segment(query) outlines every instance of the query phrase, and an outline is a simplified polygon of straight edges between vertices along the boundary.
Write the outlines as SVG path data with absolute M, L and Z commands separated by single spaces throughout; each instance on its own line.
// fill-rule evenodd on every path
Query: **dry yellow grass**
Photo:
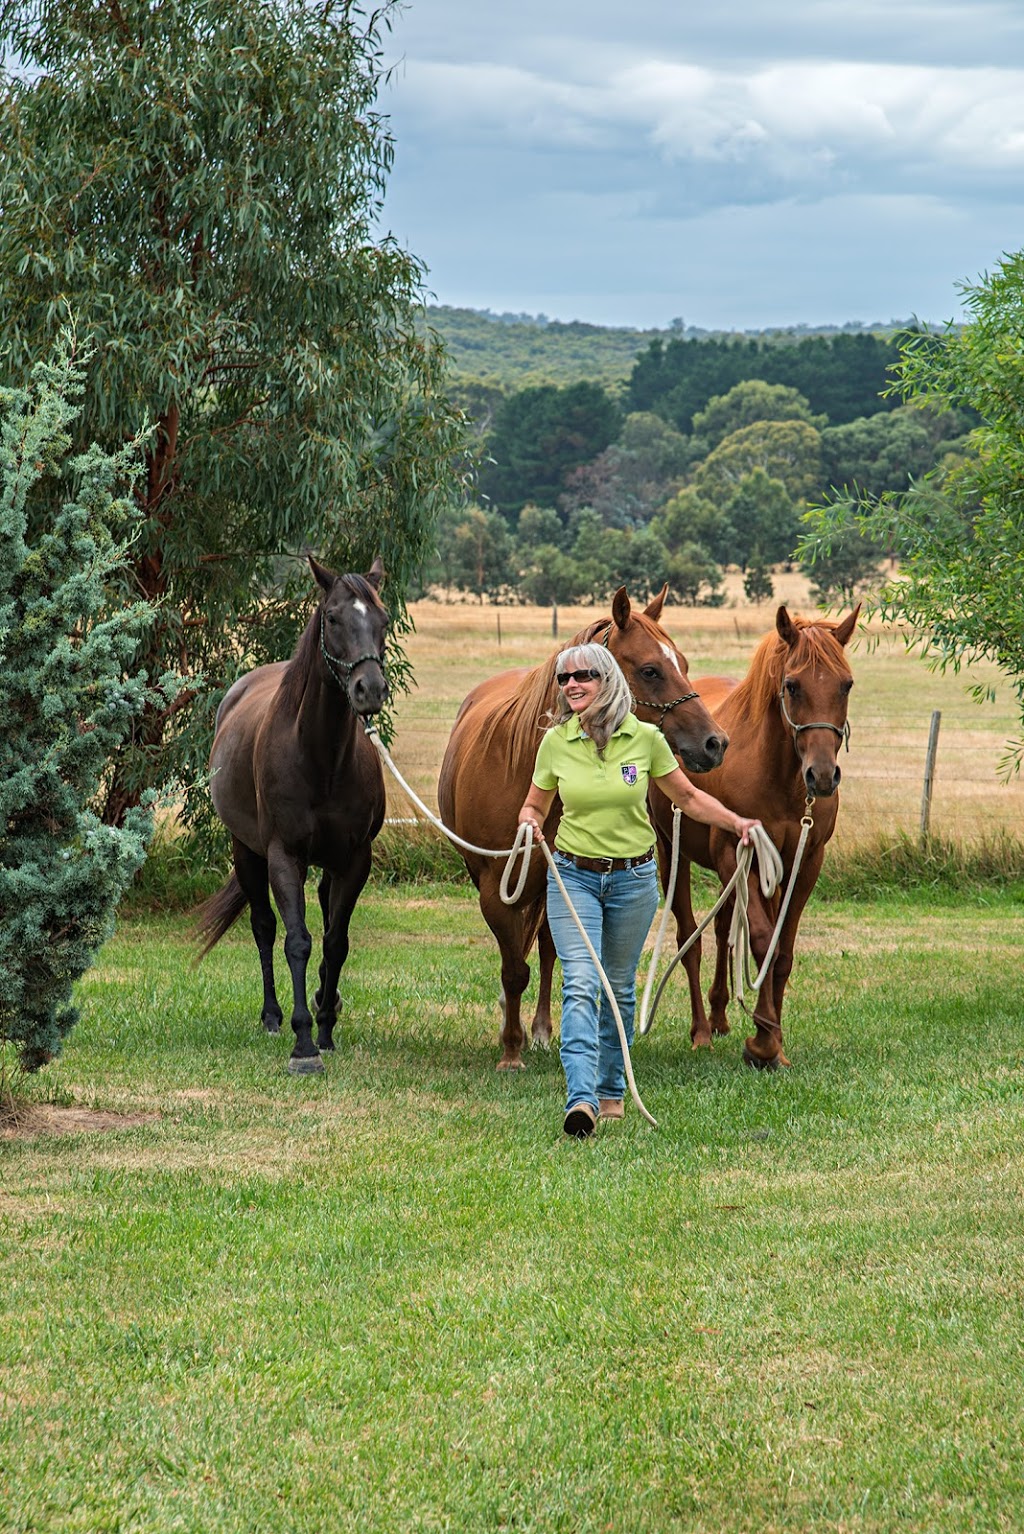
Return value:
M 994 667 L 984 666 L 958 677 L 933 674 L 916 654 L 908 654 L 898 634 L 877 626 L 856 636 L 850 651 L 855 679 L 851 708 L 852 737 L 849 755 L 843 755 L 843 806 L 837 833 L 837 843 L 849 845 L 902 831 L 918 835 L 926 750 L 932 711 L 942 712 L 930 826 L 934 834 L 971 844 L 1003 831 L 1019 835 L 1024 792 L 1021 781 L 1001 782 L 998 766 L 1005 742 L 1018 734 L 1011 691 Z M 553 637 L 551 609 L 422 601 L 411 609 L 416 628 L 406 643 L 415 674 L 415 690 L 399 702 L 393 751 L 395 763 L 418 795 L 435 810 L 438 769 L 461 698 L 480 680 L 507 668 L 536 665 L 606 608 L 566 608 L 558 610 L 558 638 Z M 759 607 L 746 602 L 738 576 L 729 579 L 727 604 L 720 609 L 666 608 L 662 621 L 689 659 L 691 677 L 712 673 L 743 675 L 757 640 L 773 626 L 776 602 L 784 600 L 798 613 L 814 611 L 805 579 L 795 573 L 775 576 L 775 600 Z M 416 814 L 401 789 L 389 777 L 389 814 L 395 818 Z M 977 704 L 965 690 L 971 680 L 993 684 L 998 694 L 995 703 Z

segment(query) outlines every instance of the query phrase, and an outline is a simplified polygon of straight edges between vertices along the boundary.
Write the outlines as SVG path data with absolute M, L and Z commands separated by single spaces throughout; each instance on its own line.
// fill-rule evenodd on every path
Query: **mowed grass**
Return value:
M 652 1131 L 634 1110 L 586 1144 L 563 1141 L 558 1055 L 532 1052 L 521 1075 L 496 1074 L 497 964 L 470 889 L 370 888 L 355 912 L 339 1051 L 320 1078 L 291 1079 L 284 1070 L 291 1038 L 260 1033 L 256 955 L 242 923 L 195 972 L 184 917 L 125 923 L 79 990 L 83 1014 L 62 1059 L 33 1083 L 35 1097 L 126 1116 L 107 1133 L 41 1134 L 0 1142 L 0 1528 L 20 1531 L 415 1530 L 590 1531 L 1017 1530 L 1024 1527 L 1021 1158 L 1024 1076 L 1020 965 L 1024 918 L 1019 889 L 968 902 L 816 905 L 806 919 L 785 1025 L 791 1071 L 761 1076 L 742 1067 L 743 1015 L 711 1054 L 692 1055 L 681 983 L 634 1054 L 639 1086 L 660 1127 Z
M 899 633 L 873 626 L 859 631 L 848 650 L 855 681 L 850 707 L 852 732 L 849 752 L 841 752 L 842 806 L 834 844 L 839 851 L 919 832 L 928 737 L 933 711 L 942 714 L 929 828 L 937 838 L 971 842 L 1003 832 L 1018 836 L 1024 816 L 1024 786 L 1017 776 L 1006 782 L 999 769 L 1008 742 L 1020 737 L 1020 722 L 1010 688 L 993 666 L 983 664 L 944 676 L 931 672 L 916 653 L 908 653 Z M 415 690 L 398 700 L 393 755 L 397 766 L 417 795 L 435 810 L 438 771 L 456 711 L 468 691 L 481 680 L 502 670 L 537 665 L 608 608 L 559 609 L 557 637 L 553 636 L 551 609 L 423 602 L 411 609 L 416 630 L 406 641 L 415 679 Z M 691 677 L 745 674 L 759 639 L 773 628 L 777 603 L 785 601 L 795 613 L 814 614 L 806 579 L 795 572 L 775 574 L 776 598 L 757 607 L 743 599 L 741 577 L 728 576 L 728 605 L 717 609 L 666 606 L 661 622 L 688 658 Z M 417 814 L 400 788 L 389 778 L 389 813 L 400 818 Z M 967 692 L 972 684 L 994 689 L 995 699 L 978 704 Z

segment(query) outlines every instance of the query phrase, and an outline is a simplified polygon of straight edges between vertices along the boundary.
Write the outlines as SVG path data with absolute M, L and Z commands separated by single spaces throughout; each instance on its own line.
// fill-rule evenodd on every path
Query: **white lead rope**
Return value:
M 773 936 L 761 970 L 754 981 L 749 981 L 750 947 L 748 916 L 748 876 L 753 855 L 757 854 L 761 889 L 766 899 L 775 893 L 784 873 L 781 858 L 771 839 L 760 825 L 750 828 L 750 844 L 737 846 L 737 868 L 712 909 L 675 955 L 660 982 L 652 1007 L 647 1010 L 660 949 L 671 908 L 678 870 L 680 811 L 674 806 L 671 868 L 662 915 L 640 1009 L 638 1030 L 642 1037 L 651 1029 L 656 1011 L 671 972 L 735 890 L 736 896 L 728 944 L 733 959 L 734 993 L 743 1005 L 744 978 L 752 989 L 759 990 L 775 951 L 812 822 L 808 803 L 796 857 Z M 504 904 L 516 904 L 525 887 L 533 846 L 533 828 L 528 822 L 520 825 L 512 848 L 490 850 L 467 841 L 445 825 L 414 792 L 399 771 L 374 726 L 364 722 L 365 731 L 397 782 L 422 814 L 451 841 L 477 855 L 507 859 L 498 890 Z M 590 954 L 611 1007 L 619 1037 L 625 1073 L 632 1098 L 640 1114 L 655 1128 L 658 1123 L 646 1108 L 636 1086 L 628 1040 L 614 993 L 598 956 L 569 897 L 547 843 L 542 841 L 541 848 L 561 893 Z M 519 873 L 515 889 L 508 889 L 518 860 Z
M 749 899 L 749 891 L 745 881 L 737 886 L 737 896 L 729 937 L 729 947 L 732 963 L 733 993 L 745 1010 L 744 985 L 752 991 L 759 992 L 775 954 L 813 822 L 811 811 L 813 800 L 808 798 L 805 805 L 805 813 L 801 820 L 801 832 L 788 883 L 781 904 L 773 933 L 760 969 L 755 977 L 751 978 L 752 956 L 747 908 Z M 779 881 L 783 869 L 779 860 Z
M 398 770 L 374 726 L 366 725 L 366 732 L 397 781 L 420 811 L 448 838 L 465 849 L 483 856 L 508 858 L 500 883 L 500 894 L 504 904 L 515 904 L 524 889 L 533 848 L 533 827 L 525 822 L 519 826 L 513 847 L 509 849 L 487 849 L 468 842 L 449 829 L 413 791 Z M 567 906 L 578 928 L 594 964 L 612 1009 L 619 1037 L 625 1073 L 632 1098 L 639 1112 L 654 1128 L 658 1123 L 644 1105 L 635 1082 L 629 1047 L 620 1011 L 607 975 L 570 899 L 546 842 L 541 842 L 541 847 Z M 519 863 L 518 881 L 513 891 L 508 888 L 517 859 Z
M 757 856 L 761 890 L 766 899 L 775 894 L 784 872 L 780 855 L 764 828 L 758 824 L 749 829 L 750 843 L 737 846 L 735 871 L 724 887 L 716 903 L 672 958 L 661 980 L 649 1011 L 648 1004 L 677 876 L 679 843 L 679 810 L 674 806 L 673 824 L 672 861 L 663 914 L 656 940 L 641 1007 L 638 1029 L 642 1037 L 649 1032 L 667 982 L 676 964 L 683 958 L 735 891 L 737 896 L 729 937 L 730 950 L 737 948 L 749 955 L 748 903 L 749 899 L 748 877 L 753 856 Z M 778 937 L 778 927 L 757 984 L 761 983 Z M 742 998 L 742 985 L 733 992 Z

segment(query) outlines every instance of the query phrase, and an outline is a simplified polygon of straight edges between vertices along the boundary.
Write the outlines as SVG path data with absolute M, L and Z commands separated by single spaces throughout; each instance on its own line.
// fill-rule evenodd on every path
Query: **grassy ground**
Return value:
M 792 1071 L 763 1077 L 741 1067 L 742 1017 L 711 1056 L 689 1053 L 681 986 L 635 1054 L 638 1082 L 659 1130 L 632 1112 L 585 1144 L 562 1141 L 558 1056 L 533 1054 L 521 1076 L 496 1074 L 496 960 L 470 892 L 451 886 L 369 890 L 356 911 L 340 1050 L 320 1079 L 290 1079 L 284 1067 L 291 1040 L 259 1033 L 256 959 L 247 931 L 236 930 L 195 973 L 182 917 L 126 923 L 81 987 L 82 1017 L 61 1060 L 32 1083 L 36 1099 L 0 1148 L 0 1529 L 16 1531 L 467 1530 L 567 1531 L 1009 1531 L 1024 1528 L 1021 1171 L 1024 1069 L 1019 977 L 1024 908 L 1012 887 L 966 903 L 925 897 L 817 904 L 806 919 L 786 1028 Z

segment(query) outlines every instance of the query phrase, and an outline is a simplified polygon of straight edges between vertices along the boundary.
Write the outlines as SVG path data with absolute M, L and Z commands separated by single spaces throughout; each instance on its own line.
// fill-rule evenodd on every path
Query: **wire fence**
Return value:
M 893 634 L 855 639 L 849 650 L 855 681 L 850 710 L 852 732 L 849 752 L 840 755 L 843 777 L 837 839 L 848 844 L 902 834 L 919 835 L 933 713 L 941 713 L 931 787 L 928 829 L 937 836 L 973 842 L 1006 832 L 1020 837 L 1024 808 L 1024 782 L 1003 766 L 1022 730 L 1009 684 L 991 667 L 979 666 L 958 675 L 934 673 Z M 493 615 L 480 614 L 478 630 L 467 629 L 467 618 L 446 625 L 443 609 L 409 646 L 418 688 L 398 705 L 392 754 L 414 790 L 435 811 L 438 773 L 458 706 L 473 685 L 505 668 L 534 665 L 551 653 L 552 638 L 517 612 L 505 612 L 500 643 Z M 687 643 L 680 640 L 681 622 L 665 624 L 690 657 L 690 678 L 706 674 L 742 675 L 768 614 L 744 615 L 744 624 L 723 625 L 720 634 L 695 633 Z M 418 818 L 398 786 L 388 784 L 388 815 L 394 822 Z M 994 697 L 978 703 L 969 693 L 972 685 L 992 690 Z M 571 633 L 574 613 L 564 627 Z

